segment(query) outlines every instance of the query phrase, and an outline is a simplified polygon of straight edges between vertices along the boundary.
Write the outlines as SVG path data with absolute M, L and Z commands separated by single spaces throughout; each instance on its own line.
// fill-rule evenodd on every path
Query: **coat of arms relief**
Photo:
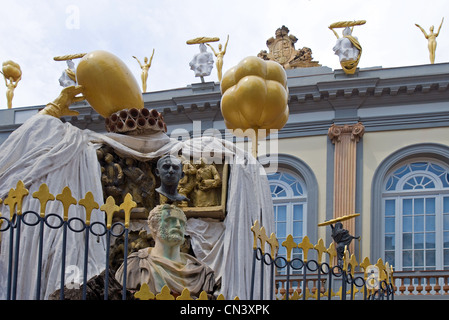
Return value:
M 307 47 L 297 50 L 295 48 L 295 44 L 298 40 L 296 36 L 289 34 L 289 29 L 283 25 L 282 27 L 277 29 L 274 37 L 269 38 L 266 43 L 269 51 L 261 50 L 257 56 L 265 60 L 272 60 L 281 64 L 286 69 L 314 67 L 322 66 L 317 61 L 313 61 L 311 49 Z

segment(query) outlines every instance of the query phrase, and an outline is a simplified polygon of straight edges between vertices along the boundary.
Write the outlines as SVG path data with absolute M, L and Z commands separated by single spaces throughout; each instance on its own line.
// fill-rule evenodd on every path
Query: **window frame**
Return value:
M 438 160 L 449 166 L 449 146 L 438 143 L 418 143 L 406 146 L 399 149 L 386 156 L 379 164 L 375 170 L 371 180 L 370 215 L 370 259 L 376 262 L 379 257 L 384 257 L 385 248 L 384 237 L 385 237 L 382 195 L 387 177 L 393 167 L 400 163 L 411 159 L 424 158 L 431 160 Z
M 314 173 L 308 165 L 302 160 L 290 154 L 276 153 L 278 154 L 271 154 L 261 155 L 258 159 L 260 163 L 264 166 L 267 171 L 267 174 L 275 172 L 279 170 L 289 170 L 299 176 L 304 181 L 305 189 L 307 193 L 307 223 L 305 223 L 306 229 L 306 233 L 312 243 L 317 243 L 318 239 L 318 183 Z
M 391 168 L 385 176 L 381 197 L 382 207 L 382 220 L 384 224 L 382 256 L 385 261 L 387 252 L 394 252 L 395 259 L 394 262 L 396 271 L 401 271 L 405 269 L 408 271 L 416 270 L 439 270 L 444 269 L 444 234 L 443 221 L 444 217 L 443 206 L 444 198 L 449 196 L 449 187 L 445 187 L 437 174 L 428 170 L 430 164 L 436 164 L 449 173 L 449 165 L 444 162 L 434 158 L 428 157 L 414 157 L 401 162 Z M 394 249 L 386 249 L 386 238 L 388 234 L 392 234 L 392 232 L 386 232 L 386 219 L 392 216 L 387 216 L 386 209 L 387 200 L 395 200 L 394 229 Z M 427 164 L 425 170 L 417 170 L 408 172 L 399 178 L 393 191 L 387 190 L 390 178 L 394 175 L 397 170 L 404 166 L 422 162 Z M 411 178 L 418 176 L 428 177 L 434 184 L 434 188 L 424 189 L 404 189 L 404 187 Z M 413 206 L 417 199 L 423 199 L 423 210 L 422 214 L 413 211 L 409 214 L 404 214 L 404 210 L 403 205 L 405 200 L 411 200 Z M 433 230 L 426 230 L 426 218 L 431 215 L 426 213 L 427 199 L 435 199 L 434 204 L 434 226 Z M 404 216 L 411 218 L 413 227 L 410 232 L 404 232 Z M 404 266 L 404 251 L 410 251 L 412 261 L 411 266 Z M 434 233 L 434 248 L 427 247 L 426 235 Z M 411 238 L 411 248 L 404 248 L 404 234 L 410 234 Z M 415 257 L 418 252 L 423 251 L 423 265 L 416 265 Z M 416 235 L 422 235 L 423 239 L 423 247 L 418 249 L 415 245 Z M 426 254 L 431 254 L 434 250 L 434 266 L 427 265 Z M 423 230 L 416 230 L 414 223 L 422 215 L 423 224 Z

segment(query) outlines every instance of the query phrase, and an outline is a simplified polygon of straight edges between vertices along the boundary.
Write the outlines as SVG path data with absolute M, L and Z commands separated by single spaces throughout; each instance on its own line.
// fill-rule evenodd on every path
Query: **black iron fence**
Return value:
M 6 295 L 6 300 L 16 300 L 19 277 L 20 255 L 20 250 L 28 249 L 21 246 L 22 234 L 25 228 L 34 227 L 39 229 L 37 263 L 35 275 L 35 291 L 33 299 L 41 300 L 42 268 L 44 256 L 43 251 L 46 234 L 50 228 L 61 231 L 62 243 L 61 247 L 55 249 L 61 251 L 59 299 L 64 299 L 66 280 L 67 237 L 68 232 L 84 234 L 84 244 L 76 244 L 84 246 L 84 257 L 82 266 L 76 266 L 83 270 L 82 299 L 86 299 L 88 271 L 89 245 L 91 237 L 105 239 L 106 256 L 104 276 L 104 287 L 109 288 L 110 249 L 112 237 L 123 237 L 124 243 L 124 248 L 128 248 L 129 221 L 131 209 L 136 205 L 129 193 L 121 205 L 117 206 L 113 198 L 109 197 L 101 209 L 106 215 L 104 222 L 96 221 L 91 223 L 90 218 L 93 209 L 98 209 L 99 205 L 94 201 L 92 193 L 88 192 L 84 198 L 78 201 L 72 197 L 70 189 L 66 187 L 56 197 L 62 204 L 64 213 L 46 213 L 46 202 L 55 200 L 54 196 L 48 192 L 48 188 L 44 183 L 37 192 L 33 193 L 33 197 L 39 200 L 41 204 L 41 212 L 29 211 L 22 211 L 23 198 L 28 195 L 28 190 L 24 188 L 23 184 L 20 180 L 16 189 L 12 189 L 3 203 L 10 207 L 10 217 L 0 216 L 0 231 L 2 247 L 8 249 L 8 253 L 3 253 L 3 257 L 7 256 Z M 68 218 L 69 205 L 82 205 L 85 209 L 85 220 L 78 217 Z M 125 213 L 125 221 L 112 223 L 113 214 L 121 210 Z M 126 276 L 123 282 L 122 298 L 127 299 Z M 123 258 L 126 275 L 127 257 L 128 253 L 125 249 Z M 109 290 L 104 289 L 104 299 L 107 301 Z
M 7 248 L 7 252 L 2 252 L 2 256 L 6 258 L 6 296 L 7 300 L 16 300 L 19 278 L 19 267 L 21 263 L 21 241 L 28 228 L 38 228 L 37 246 L 38 250 L 35 272 L 35 291 L 32 299 L 42 299 L 41 293 L 44 252 L 43 251 L 46 234 L 51 229 L 58 230 L 63 245 L 53 250 L 61 250 L 59 299 L 65 299 L 66 276 L 67 238 L 69 232 L 82 235 L 84 255 L 79 267 L 82 271 L 82 292 L 81 299 L 86 299 L 88 272 L 89 246 L 92 237 L 105 240 L 104 289 L 104 299 L 109 299 L 110 263 L 110 244 L 119 238 L 123 238 L 123 263 L 125 276 L 127 264 L 130 214 L 136 205 L 129 193 L 119 207 L 111 196 L 101 207 L 94 201 L 92 193 L 88 192 L 83 199 L 77 200 L 73 198 L 70 189 L 66 187 L 56 197 L 49 193 L 47 185 L 43 184 L 38 191 L 31 195 L 40 201 L 40 212 L 32 211 L 22 211 L 23 198 L 29 194 L 20 180 L 16 188 L 11 190 L 3 203 L 10 208 L 10 217 L 0 216 L 0 232 L 2 248 Z M 269 289 L 271 299 L 343 299 L 394 299 L 393 275 L 392 268 L 380 260 L 373 266 L 366 257 L 359 265 L 354 257 L 346 254 L 342 265 L 334 265 L 336 253 L 332 245 L 326 249 L 321 238 L 315 246 L 305 236 L 300 244 L 296 244 L 290 235 L 282 244 L 287 250 L 285 256 L 276 254 L 280 244 L 273 233 L 269 238 L 265 233 L 265 229 L 256 222 L 251 229 L 254 235 L 252 275 L 250 300 L 254 298 L 256 290 L 260 290 L 260 297 L 265 297 L 264 291 Z M 46 213 L 47 201 L 61 201 L 64 213 Z M 74 217 L 69 218 L 69 208 L 72 204 L 84 207 L 85 219 Z M 91 214 L 94 209 L 100 209 L 106 216 L 99 221 L 91 222 Z M 124 222 L 113 222 L 113 214 L 123 211 Z M 129 294 L 126 289 L 126 277 L 124 277 L 121 298 L 126 300 Z M 308 259 L 310 250 L 315 251 L 317 259 Z M 259 281 L 255 280 L 256 275 L 260 277 Z M 265 268 L 269 268 L 269 273 L 265 272 Z M 268 247 L 270 252 L 264 252 Z M 255 287 L 257 281 L 259 288 Z
M 348 251 L 346 251 L 341 264 L 334 265 L 336 254 L 333 244 L 326 249 L 321 238 L 316 245 L 311 244 L 307 236 L 303 238 L 301 243 L 296 244 L 290 234 L 282 244 L 286 249 L 286 255 L 277 255 L 279 244 L 274 233 L 269 237 L 265 234 L 265 229 L 260 227 L 257 220 L 251 229 L 254 234 L 252 283 L 251 288 L 251 300 L 256 290 L 260 290 L 261 296 L 265 285 L 270 285 L 270 299 L 291 300 L 323 299 L 330 300 L 334 299 L 349 300 L 359 299 L 368 300 L 393 300 L 395 291 L 392 266 L 383 263 L 380 258 L 373 266 L 366 257 L 360 264 L 356 261 L 354 254 L 349 257 Z M 260 279 L 259 289 L 255 287 L 255 272 L 258 267 L 261 271 L 259 275 L 264 276 L 263 268 L 270 268 L 270 279 Z M 318 259 L 308 259 L 311 250 L 315 251 Z M 323 255 L 327 255 L 327 261 L 325 261 Z M 268 247 L 270 252 L 265 252 Z M 292 255 L 295 248 L 296 254 Z M 363 270 L 357 272 L 356 269 Z

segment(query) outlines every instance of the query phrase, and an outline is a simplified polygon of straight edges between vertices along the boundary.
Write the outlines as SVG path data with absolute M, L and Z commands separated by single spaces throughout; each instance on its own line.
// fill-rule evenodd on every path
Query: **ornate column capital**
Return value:
M 338 125 L 332 124 L 328 131 L 328 136 L 334 144 L 341 141 L 341 136 L 344 135 L 350 135 L 350 139 L 356 142 L 358 142 L 363 135 L 364 133 L 365 128 L 361 122 L 356 123 L 358 124 L 348 125 L 349 124 L 342 125 Z

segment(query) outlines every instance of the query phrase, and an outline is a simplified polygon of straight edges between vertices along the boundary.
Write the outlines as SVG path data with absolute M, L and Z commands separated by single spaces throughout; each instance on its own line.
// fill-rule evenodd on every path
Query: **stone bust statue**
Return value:
M 208 52 L 207 53 L 207 48 L 205 44 L 204 43 L 200 43 L 199 47 L 200 51 L 200 53 L 196 54 L 192 59 L 190 63 L 189 63 L 191 70 L 193 70 L 195 74 L 195 77 L 200 77 L 209 76 L 213 67 L 213 62 L 214 62 L 212 53 Z
M 186 201 L 190 200 L 183 195 L 178 193 L 178 184 L 180 179 L 184 177 L 183 166 L 181 160 L 174 156 L 170 155 L 167 155 L 162 157 L 158 160 L 156 169 L 155 170 L 156 175 L 160 177 L 161 185 L 156 191 L 167 198 L 167 203 L 172 203 L 178 201 Z
M 167 204 L 157 206 L 149 213 L 148 222 L 151 233 L 155 241 L 155 246 L 142 249 L 129 255 L 127 265 L 127 288 L 132 290 L 137 288 L 143 283 L 147 283 L 150 290 L 154 293 L 160 292 L 163 286 L 167 285 L 174 294 L 181 294 L 183 289 L 186 288 L 190 291 L 191 295 L 198 297 L 201 292 L 213 293 L 215 283 L 213 270 L 202 262 L 190 255 L 180 251 L 180 247 L 184 241 L 184 235 L 186 220 L 186 216 L 178 206 Z M 115 276 L 118 281 L 123 284 L 124 270 L 123 263 L 117 271 Z

